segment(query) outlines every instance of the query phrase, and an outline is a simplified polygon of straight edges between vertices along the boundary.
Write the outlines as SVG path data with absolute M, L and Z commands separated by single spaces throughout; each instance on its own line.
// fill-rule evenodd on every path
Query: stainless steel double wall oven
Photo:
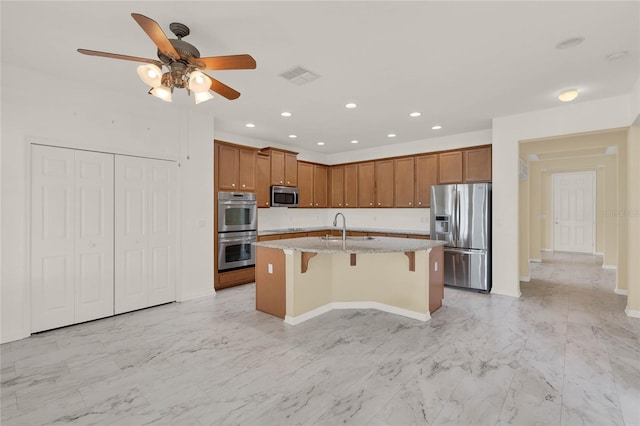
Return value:
M 257 237 L 257 203 L 255 193 L 229 192 L 218 192 L 218 222 L 217 226 L 218 232 L 218 271 L 222 271 L 251 266 L 255 265 L 255 244 Z

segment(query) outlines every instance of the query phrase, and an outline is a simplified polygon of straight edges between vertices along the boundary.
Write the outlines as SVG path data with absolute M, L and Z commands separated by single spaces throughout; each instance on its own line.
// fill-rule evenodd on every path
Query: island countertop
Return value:
M 304 237 L 302 238 L 284 239 L 259 242 L 255 243 L 256 246 L 301 252 L 322 253 L 345 253 L 354 254 L 387 253 L 408 252 L 424 250 L 428 250 L 435 247 L 443 246 L 446 242 L 420 239 L 385 237 L 347 237 L 346 242 L 339 239 L 326 240 L 319 237 Z

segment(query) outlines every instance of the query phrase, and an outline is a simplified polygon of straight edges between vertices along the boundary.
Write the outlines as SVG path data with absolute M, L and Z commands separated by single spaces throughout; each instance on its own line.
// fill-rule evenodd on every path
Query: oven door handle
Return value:
M 251 238 L 241 237 L 239 238 L 235 238 L 229 239 L 223 238 L 219 238 L 219 242 L 221 243 L 225 243 L 242 242 L 251 243 L 256 242 L 256 238 Z

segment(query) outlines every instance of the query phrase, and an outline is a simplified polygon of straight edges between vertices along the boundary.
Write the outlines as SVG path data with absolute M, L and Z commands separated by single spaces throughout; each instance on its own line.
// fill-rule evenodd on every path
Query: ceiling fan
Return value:
M 157 22 L 141 14 L 131 13 L 133 18 L 157 46 L 157 55 L 159 60 L 124 55 L 84 49 L 77 49 L 78 52 L 87 55 L 141 62 L 147 64 L 138 66 L 138 74 L 143 81 L 151 86 L 149 93 L 171 103 L 171 95 L 174 88 L 184 88 L 189 92 L 193 91 L 196 104 L 214 98 L 208 91 L 211 90 L 230 100 L 236 99 L 240 96 L 239 92 L 208 75 L 200 70 L 256 69 L 256 63 L 254 58 L 247 54 L 201 58 L 198 50 L 191 44 L 181 39 L 191 33 L 186 25 L 179 23 L 170 23 L 170 29 L 177 38 L 169 40 Z M 163 67 L 168 70 L 163 73 Z

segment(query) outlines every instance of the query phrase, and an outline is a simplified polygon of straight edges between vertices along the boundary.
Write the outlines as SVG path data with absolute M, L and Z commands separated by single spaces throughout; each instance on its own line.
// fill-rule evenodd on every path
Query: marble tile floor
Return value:
M 1 346 L 1 425 L 95 424 L 104 425 L 334 425 L 338 424 L 361 425 L 640 425 L 640 321 L 625 316 L 626 297 L 613 294 L 614 273 L 601 269 L 601 258 L 556 253 L 531 266 L 532 282 L 523 284 L 521 299 L 445 288 L 444 306 L 425 323 L 378 311 L 334 311 L 294 327 L 285 325 L 281 320 L 254 310 L 254 284 L 219 291 L 216 296 L 158 307 L 43 333 Z

